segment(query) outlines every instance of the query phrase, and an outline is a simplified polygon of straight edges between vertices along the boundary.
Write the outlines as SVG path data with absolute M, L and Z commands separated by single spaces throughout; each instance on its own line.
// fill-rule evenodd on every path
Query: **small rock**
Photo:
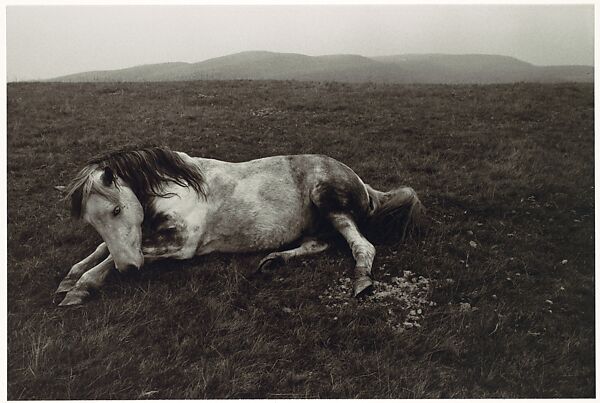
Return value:
M 478 246 L 476 242 L 472 241 L 470 241 L 469 244 L 471 247 L 476 248 L 478 247 L 476 246 Z
M 553 304 L 553 301 L 552 301 L 548 299 L 546 300 L 545 301 L 545 302 L 551 305 Z
M 565 259 L 561 261 L 561 265 L 562 264 L 564 265 L 568 263 L 568 260 Z
M 282 308 L 283 311 L 287 313 L 291 313 L 292 311 L 290 308 L 286 307 Z
M 474 235 L 473 231 L 469 230 L 468 232 L 467 230 L 467 234 L 472 236 L 473 235 Z

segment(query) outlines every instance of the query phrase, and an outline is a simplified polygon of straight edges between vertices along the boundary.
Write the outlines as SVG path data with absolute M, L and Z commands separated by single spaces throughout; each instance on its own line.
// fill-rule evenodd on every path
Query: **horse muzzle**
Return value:
M 133 270 L 139 270 L 143 266 L 144 262 L 144 257 L 141 250 L 138 255 L 130 259 L 125 259 L 120 262 L 115 259 L 115 267 L 118 271 L 122 273 L 127 272 Z

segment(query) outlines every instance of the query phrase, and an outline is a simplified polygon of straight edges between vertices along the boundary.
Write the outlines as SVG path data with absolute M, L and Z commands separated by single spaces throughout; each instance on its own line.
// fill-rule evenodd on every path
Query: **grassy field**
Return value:
M 265 398 L 311 397 L 332 398 L 595 397 L 594 268 L 593 85 L 404 86 L 392 85 L 233 81 L 150 84 L 9 84 L 8 93 L 8 399 Z M 375 279 L 409 270 L 432 281 L 428 298 L 437 303 L 424 311 L 421 326 L 399 332 L 386 324 L 384 308 L 353 300 L 335 309 L 325 307 L 320 296 L 342 277 L 351 276 L 354 261 L 344 245 L 316 257 L 299 260 L 257 278 L 248 276 L 264 254 L 212 255 L 185 262 L 159 262 L 129 276 L 113 275 L 98 294 L 81 308 L 61 309 L 53 305 L 53 292 L 71 265 L 92 251 L 100 239 L 93 229 L 69 218 L 68 205 L 52 187 L 66 184 L 86 159 L 100 152 L 127 144 L 162 144 L 194 155 L 236 161 L 277 154 L 323 153 L 343 161 L 375 188 L 386 189 L 403 183 L 414 187 L 428 211 L 429 231 L 422 237 L 397 245 L 378 246 L 374 270 Z

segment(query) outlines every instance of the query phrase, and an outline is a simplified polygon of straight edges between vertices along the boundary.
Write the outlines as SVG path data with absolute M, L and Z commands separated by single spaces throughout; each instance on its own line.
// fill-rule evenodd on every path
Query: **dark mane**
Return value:
M 92 158 L 73 180 L 69 186 L 67 197 L 71 197 L 71 211 L 74 216 L 81 217 L 83 204 L 93 187 L 90 179 L 90 174 L 99 169 L 111 168 L 112 172 L 129 186 L 145 208 L 149 199 L 156 196 L 163 197 L 168 197 L 169 193 L 163 193 L 163 185 L 168 181 L 184 187 L 191 187 L 200 195 L 205 197 L 205 182 L 201 171 L 197 166 L 186 163 L 179 154 L 165 147 L 151 147 L 140 149 L 123 149 L 111 152 Z

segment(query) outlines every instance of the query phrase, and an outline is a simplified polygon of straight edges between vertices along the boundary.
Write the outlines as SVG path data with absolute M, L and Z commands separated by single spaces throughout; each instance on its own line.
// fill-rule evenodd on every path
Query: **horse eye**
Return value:
M 116 216 L 119 214 L 120 214 L 121 210 L 122 209 L 118 206 L 116 207 L 115 207 L 113 211 L 113 215 Z

